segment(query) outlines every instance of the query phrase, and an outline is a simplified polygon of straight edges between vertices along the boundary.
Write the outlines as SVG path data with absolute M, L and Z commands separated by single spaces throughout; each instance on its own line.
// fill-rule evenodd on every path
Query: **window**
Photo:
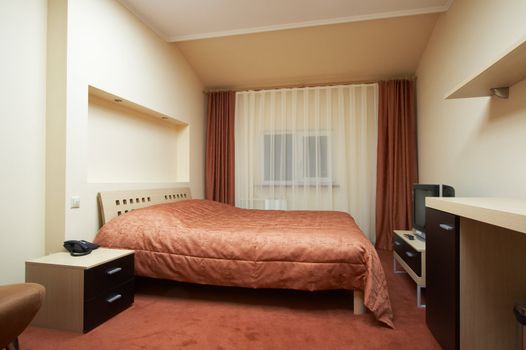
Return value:
M 330 183 L 329 154 L 329 135 L 325 132 L 317 132 L 314 136 L 310 131 L 309 135 L 302 131 L 298 132 L 290 132 L 268 133 L 264 134 L 263 147 L 263 178 L 265 184 L 286 184 L 294 185 L 322 183 Z
M 235 125 L 235 186 L 236 206 L 244 208 L 302 210 L 337 210 L 351 213 L 363 232 L 374 237 L 375 227 L 374 212 L 376 196 L 375 188 L 378 124 L 378 84 L 346 85 L 236 92 Z M 271 203 L 286 203 L 284 206 Z

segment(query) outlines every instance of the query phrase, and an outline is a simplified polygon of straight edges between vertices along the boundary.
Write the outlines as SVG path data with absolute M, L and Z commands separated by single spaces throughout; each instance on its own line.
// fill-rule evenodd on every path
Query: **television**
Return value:
M 413 184 L 413 231 L 415 235 L 422 240 L 425 240 L 426 209 L 425 202 L 426 197 L 455 197 L 455 191 L 453 187 L 447 185 L 431 184 Z

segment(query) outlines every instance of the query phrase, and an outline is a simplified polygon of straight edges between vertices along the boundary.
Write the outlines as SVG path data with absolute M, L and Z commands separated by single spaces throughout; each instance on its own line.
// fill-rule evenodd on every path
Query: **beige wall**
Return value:
M 109 183 L 138 182 L 142 183 L 171 182 L 180 182 L 185 180 L 178 179 L 178 142 L 180 130 L 185 128 L 145 113 L 134 110 L 114 101 L 108 101 L 96 96 L 90 95 L 89 100 L 88 133 L 88 183 Z
M 501 196 L 526 198 L 526 80 L 513 86 L 508 100 L 487 97 L 466 99 L 445 100 L 444 96 L 467 77 L 472 76 L 526 35 L 526 0 L 493 1 L 469 0 L 455 0 L 447 13 L 441 15 L 422 58 L 417 72 L 418 80 L 418 138 L 420 183 L 447 183 L 455 186 L 458 196 Z
M 24 260 L 42 255 L 44 251 L 44 152 L 46 52 L 46 0 L 34 0 L 32 1 L 0 1 L 0 40 L 2 47 L 0 58 L 0 139 L 2 143 L 0 150 L 0 191 L 2 199 L 0 203 L 0 284 L 24 281 Z
M 46 83 L 46 142 L 45 147 L 46 153 L 45 160 L 46 168 L 45 225 L 46 238 L 45 243 L 45 251 L 49 252 L 54 250 L 53 242 L 61 243 L 65 227 L 65 189 L 64 184 L 66 180 L 66 130 L 67 120 L 66 116 L 67 76 L 67 0 L 48 0 L 47 5 L 47 60 Z
M 47 232 L 46 252 L 61 249 L 62 239 L 93 239 L 99 224 L 96 197 L 98 191 L 109 190 L 167 187 L 188 184 L 166 179 L 158 181 L 89 182 L 89 112 L 88 87 L 92 86 L 147 108 L 175 118 L 188 124 L 188 135 L 184 135 L 191 146 L 184 164 L 188 169 L 179 173 L 177 179 L 188 179 L 194 197 L 203 197 L 204 188 L 204 136 L 205 122 L 203 86 L 177 48 L 167 44 L 116 1 L 96 0 L 67 0 L 67 93 L 64 103 L 66 107 L 65 160 L 65 180 L 62 185 L 65 190 L 65 227 L 63 232 Z M 81 196 L 81 205 L 79 209 L 70 209 L 70 197 Z M 183 157 L 174 153 L 174 159 Z

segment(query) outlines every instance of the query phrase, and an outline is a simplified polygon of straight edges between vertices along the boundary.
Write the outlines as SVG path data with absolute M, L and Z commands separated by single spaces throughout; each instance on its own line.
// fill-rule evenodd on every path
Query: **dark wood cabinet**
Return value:
M 426 268 L 427 272 L 426 281 L 426 322 L 432 333 L 443 349 L 448 350 L 459 349 L 460 343 L 459 310 L 459 225 L 460 225 L 458 216 L 430 208 L 426 208 Z
M 133 304 L 134 300 L 134 254 L 129 254 L 121 258 L 109 261 L 96 267 L 84 270 L 84 320 L 83 331 L 87 332 L 124 310 Z

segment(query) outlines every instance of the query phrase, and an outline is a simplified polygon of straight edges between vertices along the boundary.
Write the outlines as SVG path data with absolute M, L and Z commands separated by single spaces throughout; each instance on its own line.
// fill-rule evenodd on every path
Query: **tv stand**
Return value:
M 417 286 L 416 290 L 417 294 L 417 307 L 423 308 L 427 305 L 421 303 L 421 289 L 426 287 L 425 248 L 425 240 L 422 240 L 410 230 L 394 230 L 393 241 L 393 271 L 396 273 L 408 273 L 410 277 L 414 280 Z M 414 236 L 416 239 L 411 240 L 406 235 Z M 397 270 L 397 263 L 401 266 L 403 270 Z

